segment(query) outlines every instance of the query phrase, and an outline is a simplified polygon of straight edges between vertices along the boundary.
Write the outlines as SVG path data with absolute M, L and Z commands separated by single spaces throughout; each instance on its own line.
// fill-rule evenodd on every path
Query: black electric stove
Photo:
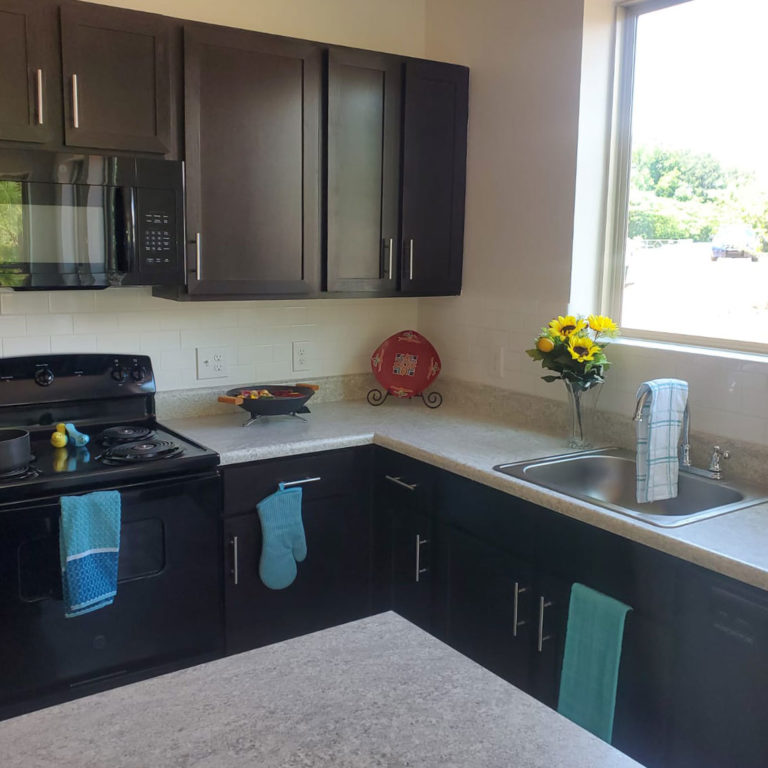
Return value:
M 122 484 L 161 475 L 186 474 L 213 469 L 219 464 L 216 453 L 158 424 L 155 418 L 155 381 L 149 356 L 85 354 L 81 355 L 54 355 L 0 359 L 0 427 L 22 427 L 31 434 L 32 457 L 27 468 L 4 475 L 0 472 L 0 503 L 37 495 L 47 495 Z M 64 448 L 54 448 L 50 439 L 58 423 L 69 423 L 91 438 L 86 446 L 78 448 L 71 442 Z
M 155 417 L 155 381 L 149 357 L 134 355 L 87 354 L 0 358 L 0 427 L 26 428 L 32 440 L 29 465 L 0 479 L 0 659 L 0 718 L 221 655 L 223 644 L 220 526 L 221 490 L 217 454 L 158 423 Z M 63 603 L 59 541 L 60 497 L 109 489 L 121 493 L 121 524 L 117 592 L 112 606 L 67 619 Z M 71 423 L 90 438 L 86 446 L 53 447 L 50 439 L 58 423 Z

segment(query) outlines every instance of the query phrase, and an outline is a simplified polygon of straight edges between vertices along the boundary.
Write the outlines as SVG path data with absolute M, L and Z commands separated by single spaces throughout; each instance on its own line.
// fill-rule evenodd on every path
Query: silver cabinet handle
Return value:
M 384 475 L 386 479 L 391 482 L 410 491 L 414 491 L 418 488 L 418 484 L 409 484 L 405 482 L 398 477 L 388 475 Z
M 388 268 L 388 279 L 392 281 L 393 275 L 393 238 L 389 238 L 389 245 Z
M 238 585 L 239 581 L 239 555 L 238 536 L 233 536 L 231 540 L 233 551 L 233 563 L 232 572 L 234 585 Z
M 411 238 L 409 241 L 409 280 L 413 280 L 413 271 L 414 249 L 414 240 Z
M 80 127 L 79 112 L 78 76 L 74 73 L 71 78 L 72 98 L 72 113 L 73 127 L 77 129 Z
M 304 479 L 286 482 L 283 482 L 282 485 L 285 488 L 295 486 L 297 486 L 322 480 L 322 477 L 309 477 Z
M 539 617 L 538 626 L 537 647 L 537 651 L 541 654 L 544 641 L 551 639 L 551 635 L 544 636 L 543 632 L 544 630 L 544 616 L 545 608 L 552 605 L 552 601 L 546 601 L 544 596 L 539 596 Z
M 517 581 L 514 584 L 513 616 L 513 637 L 517 637 L 518 632 L 518 628 L 526 624 L 526 620 L 518 620 L 519 610 L 519 595 L 525 593 L 528 589 L 525 587 L 521 587 Z
M 428 569 L 420 567 L 420 549 L 422 545 L 430 543 L 427 539 L 422 539 L 418 533 L 416 535 L 416 545 L 415 568 L 415 582 L 419 583 L 421 574 L 426 573 Z
M 37 125 L 44 125 L 43 79 L 43 71 L 39 67 L 36 71 L 36 93 L 37 115 Z
M 196 248 L 196 279 L 201 282 L 202 279 L 202 237 L 200 232 L 197 232 L 195 240 Z

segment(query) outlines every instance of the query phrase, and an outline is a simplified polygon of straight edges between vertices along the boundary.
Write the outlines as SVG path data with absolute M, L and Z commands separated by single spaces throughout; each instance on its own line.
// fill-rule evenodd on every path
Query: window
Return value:
M 617 317 L 628 335 L 768 352 L 768 100 L 764 95 L 768 66 L 764 38 L 768 22 L 768 4 L 763 0 L 647 0 L 626 5 L 621 10 L 619 69 L 617 83 L 611 234 L 606 252 L 608 268 L 604 288 L 605 310 Z

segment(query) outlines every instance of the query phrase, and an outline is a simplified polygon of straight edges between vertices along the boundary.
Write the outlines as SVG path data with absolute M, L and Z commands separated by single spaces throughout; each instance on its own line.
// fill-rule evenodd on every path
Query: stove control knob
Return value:
M 111 377 L 114 381 L 122 383 L 126 380 L 127 376 L 126 370 L 119 366 L 115 366 L 111 372 Z
M 131 377 L 134 381 L 139 382 L 143 381 L 146 375 L 146 370 L 143 366 L 135 365 L 131 371 Z
M 54 380 L 54 374 L 50 368 L 45 367 L 37 370 L 34 375 L 34 379 L 39 386 L 49 386 Z

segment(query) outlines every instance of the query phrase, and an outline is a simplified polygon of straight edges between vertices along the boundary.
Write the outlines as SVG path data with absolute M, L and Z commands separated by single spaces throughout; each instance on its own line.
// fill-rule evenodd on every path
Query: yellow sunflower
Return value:
M 598 333 L 613 334 L 618 331 L 618 326 L 610 317 L 599 315 L 588 315 L 588 322 L 590 329 Z
M 570 336 L 577 333 L 586 327 L 586 323 L 583 319 L 568 315 L 570 316 L 559 316 L 549 322 L 549 328 L 552 335 L 566 342 Z
M 588 336 L 579 336 L 571 335 L 568 341 L 568 350 L 572 358 L 580 362 L 584 362 L 592 360 L 596 354 L 600 349 L 599 345 L 595 344 Z

